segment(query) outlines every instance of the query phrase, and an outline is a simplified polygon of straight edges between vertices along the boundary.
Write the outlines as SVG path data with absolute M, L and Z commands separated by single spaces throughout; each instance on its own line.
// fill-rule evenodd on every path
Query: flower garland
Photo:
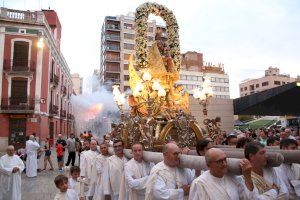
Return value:
M 178 31 L 179 27 L 178 26 L 177 21 L 172 11 L 162 5 L 155 3 L 146 2 L 138 7 L 136 10 L 135 18 L 136 28 L 137 26 L 136 35 L 136 49 L 137 63 L 140 68 L 147 68 L 148 66 L 147 40 L 147 30 L 148 32 L 147 22 L 149 14 L 152 13 L 163 18 L 165 20 L 166 24 L 168 38 L 168 42 L 170 50 L 170 54 L 173 60 L 176 71 L 180 71 L 181 66 L 180 51 L 179 36 Z

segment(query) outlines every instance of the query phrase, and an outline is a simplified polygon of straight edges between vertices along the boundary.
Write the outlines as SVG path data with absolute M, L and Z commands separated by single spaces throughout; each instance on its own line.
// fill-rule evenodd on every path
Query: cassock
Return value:
M 24 169 L 25 167 L 23 161 L 16 155 L 10 156 L 6 154 L 0 158 L 0 199 L 2 200 L 6 199 L 21 200 L 21 173 Z M 11 173 L 14 167 L 18 167 L 19 171 L 15 173 Z
M 102 200 L 104 199 L 104 195 L 105 193 L 109 193 L 109 189 L 104 187 L 105 184 L 104 184 L 103 180 L 108 180 L 108 167 L 107 160 L 108 156 L 104 156 L 101 154 L 96 157 L 95 166 L 95 167 L 93 170 L 93 177 L 96 179 L 92 180 L 95 182 L 95 193 L 93 199 L 94 200 Z M 104 191 L 105 190 L 107 191 Z
M 86 193 L 86 196 L 89 197 L 94 195 L 95 191 L 95 183 L 93 180 L 95 179 L 92 177 L 92 173 L 94 166 L 95 168 L 95 158 L 97 157 L 98 153 L 98 151 L 95 151 L 89 150 L 84 153 L 84 156 L 82 156 L 82 161 L 84 161 L 79 164 L 81 165 L 80 168 L 81 170 L 80 175 L 87 178 L 89 182 L 89 189 Z
M 131 160 L 126 163 L 124 169 L 127 193 L 129 194 L 129 199 L 132 200 L 144 200 L 145 198 L 145 194 L 146 184 L 148 180 L 150 173 L 151 170 L 154 165 L 153 163 L 150 163 L 143 161 L 141 163 L 137 162 L 133 157 Z
M 85 197 L 85 192 L 87 192 L 89 188 L 88 185 L 87 180 L 86 182 L 85 178 L 83 179 L 79 177 L 78 176 L 77 180 L 72 179 L 74 178 L 69 178 L 68 181 L 68 189 L 73 189 L 75 191 L 79 198 L 81 197 Z
M 189 200 L 220 200 L 218 199 L 227 200 L 237 200 L 241 199 L 245 200 L 247 199 L 251 200 L 254 199 L 258 199 L 258 192 L 255 186 L 253 191 L 249 191 L 245 184 L 244 179 L 240 176 L 233 176 L 225 175 L 224 177 L 220 178 L 211 175 L 210 171 L 208 170 L 201 175 L 193 181 L 190 191 L 189 196 Z
M 72 189 L 67 189 L 67 191 L 65 192 L 59 192 L 55 195 L 54 200 L 79 200 L 77 193 Z
M 298 164 L 296 164 L 282 163 L 280 166 L 275 168 L 275 169 L 277 173 L 282 179 L 288 189 L 289 193 L 289 198 L 292 199 L 300 199 L 300 165 Z
M 112 200 L 118 200 L 119 198 L 119 193 L 121 193 L 126 192 L 125 185 L 124 166 L 124 165 L 127 161 L 127 160 L 124 155 L 122 159 L 115 155 L 113 155 L 107 159 L 107 163 L 108 165 L 107 169 L 108 171 L 107 173 L 109 174 L 108 179 L 105 177 L 103 177 L 104 187 L 104 195 L 110 195 Z M 126 200 L 128 199 L 128 195 L 122 196 L 124 199 L 121 200 Z M 109 189 L 109 193 L 107 193 L 108 191 Z
M 37 175 L 37 165 L 38 167 L 37 160 L 37 151 L 40 147 L 40 145 L 35 141 L 30 140 L 26 141 L 26 152 L 27 156 L 26 161 L 26 175 L 29 177 L 36 177 Z
M 274 168 L 270 167 L 271 168 L 263 168 L 263 177 L 262 177 L 254 172 L 252 170 L 251 175 L 251 176 L 253 183 L 257 189 L 260 195 L 260 196 L 264 196 L 265 199 L 288 199 L 289 194 L 288 190 L 286 186 L 279 175 L 276 172 Z M 273 184 L 275 184 L 279 189 L 279 193 L 273 188 Z
M 187 199 L 189 198 L 184 196 L 184 191 L 181 187 L 184 185 L 190 185 L 193 180 L 195 175 L 192 170 L 186 168 L 170 167 L 164 164 L 164 160 L 154 166 L 151 171 L 149 179 L 147 183 L 146 190 L 146 195 L 145 200 L 166 199 L 174 199 L 178 200 Z

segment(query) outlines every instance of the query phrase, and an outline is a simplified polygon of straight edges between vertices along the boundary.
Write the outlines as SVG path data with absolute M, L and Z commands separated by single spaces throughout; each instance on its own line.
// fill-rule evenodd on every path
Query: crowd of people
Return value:
M 183 199 L 197 200 L 206 199 L 226 199 L 230 200 L 243 199 L 300 199 L 300 165 L 295 163 L 284 163 L 277 167 L 267 167 L 266 146 L 279 146 L 280 149 L 293 151 L 298 149 L 299 141 L 299 132 L 287 129 L 275 130 L 240 131 L 227 134 L 223 132 L 214 142 L 208 136 L 197 142 L 195 149 L 198 155 L 205 157 L 207 169 L 196 170 L 180 167 L 180 154 L 189 154 L 192 150 L 188 148 L 180 149 L 175 141 L 170 141 L 162 148 L 163 160 L 156 164 L 143 160 L 143 146 L 140 142 L 132 144 L 132 159 L 128 159 L 124 153 L 124 142 L 120 140 L 113 140 L 108 133 L 100 141 L 90 133 L 82 133 L 78 139 L 73 134 L 65 141 L 60 134 L 54 146 L 56 149 L 59 175 L 55 177 L 54 184 L 59 189 L 54 199 L 59 200 L 65 199 L 72 200 L 130 200 Z M 51 145 L 47 139 L 41 148 L 35 136 L 31 135 L 26 143 L 26 160 L 25 165 L 19 156 L 15 155 L 13 146 L 7 147 L 7 154 L 0 159 L 0 172 L 3 185 L 0 190 L 0 199 L 20 199 L 21 178 L 20 174 L 26 166 L 26 176 L 31 177 L 37 176 L 37 162 L 38 152 L 42 150 L 44 154 L 44 169 L 47 169 L 47 163 L 50 163 L 50 170 L 54 170 L 51 158 Z M 245 158 L 238 161 L 242 174 L 238 176 L 229 173 L 228 159 L 225 152 L 217 145 L 225 145 L 240 149 L 244 152 Z M 64 153 L 68 151 L 68 158 L 64 164 Z M 6 178 L 13 178 L 12 184 L 8 185 Z M 76 153 L 78 154 L 78 166 L 75 165 Z M 114 153 L 109 152 L 109 147 L 113 147 Z

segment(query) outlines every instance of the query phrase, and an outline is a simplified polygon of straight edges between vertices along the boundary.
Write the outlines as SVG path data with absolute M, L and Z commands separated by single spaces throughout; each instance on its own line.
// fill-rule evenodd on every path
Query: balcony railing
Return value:
M 105 37 L 106 40 L 113 40 L 120 41 L 120 36 L 118 35 L 107 34 Z
M 22 98 L 17 98 L 13 97 L 15 98 L 2 98 L 1 101 L 1 108 L 2 112 L 20 113 L 29 112 L 33 112 L 34 110 L 35 105 L 35 101 L 34 99 Z
M 120 60 L 120 57 L 116 56 L 105 56 L 105 61 L 110 62 L 120 62 L 121 58 Z
M 4 63 L 4 70 L 7 71 L 16 73 L 33 72 L 35 69 L 35 62 L 31 60 L 17 59 L 5 59 L 3 65 Z
M 50 77 L 50 83 L 53 83 L 54 85 L 58 85 L 59 81 L 59 77 L 57 75 L 53 74 L 51 74 Z
M 1 8 L 0 17 L 1 18 L 13 20 L 15 20 L 27 22 L 34 23 L 38 22 L 42 22 L 43 20 L 41 13 L 37 12 L 25 11 L 9 9 L 5 8 Z
M 61 86 L 61 91 L 63 95 L 66 95 L 66 86 Z
M 120 30 L 120 26 L 118 25 L 111 24 L 107 24 L 106 26 L 106 30 L 115 30 L 119 31 Z
M 64 118 L 66 117 L 66 110 L 61 110 L 60 115 L 63 119 Z
M 53 115 L 57 115 L 58 113 L 58 106 L 54 105 L 51 104 L 49 108 L 49 114 Z
M 67 114 L 67 118 L 73 120 L 74 120 L 74 115 L 72 114 Z
M 106 46 L 105 50 L 106 49 L 108 51 L 120 51 L 120 47 L 118 46 Z

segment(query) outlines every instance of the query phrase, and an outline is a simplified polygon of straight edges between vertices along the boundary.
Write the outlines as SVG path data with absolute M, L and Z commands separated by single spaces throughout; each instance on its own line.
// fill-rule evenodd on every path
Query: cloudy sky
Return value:
M 199 0 L 156 0 L 173 11 L 179 23 L 180 30 L 181 52 L 194 51 L 202 52 L 206 61 L 224 63 L 226 72 L 230 77 L 230 88 L 231 98 L 239 97 L 238 85 L 243 79 L 263 76 L 266 68 L 270 66 L 279 67 L 282 73 L 288 73 L 294 77 L 300 74 L 300 1 L 296 0 L 283 1 L 279 0 Z M 86 78 L 91 75 L 94 69 L 99 68 L 100 58 L 100 36 L 102 23 L 106 15 L 119 15 L 134 11 L 136 7 L 146 1 L 138 0 L 111 0 L 107 1 L 93 0 L 76 1 L 72 0 L 0 0 L 0 5 L 10 8 L 31 10 L 52 8 L 57 11 L 63 28 L 62 33 L 62 51 L 68 63 L 72 73 L 77 73 Z

